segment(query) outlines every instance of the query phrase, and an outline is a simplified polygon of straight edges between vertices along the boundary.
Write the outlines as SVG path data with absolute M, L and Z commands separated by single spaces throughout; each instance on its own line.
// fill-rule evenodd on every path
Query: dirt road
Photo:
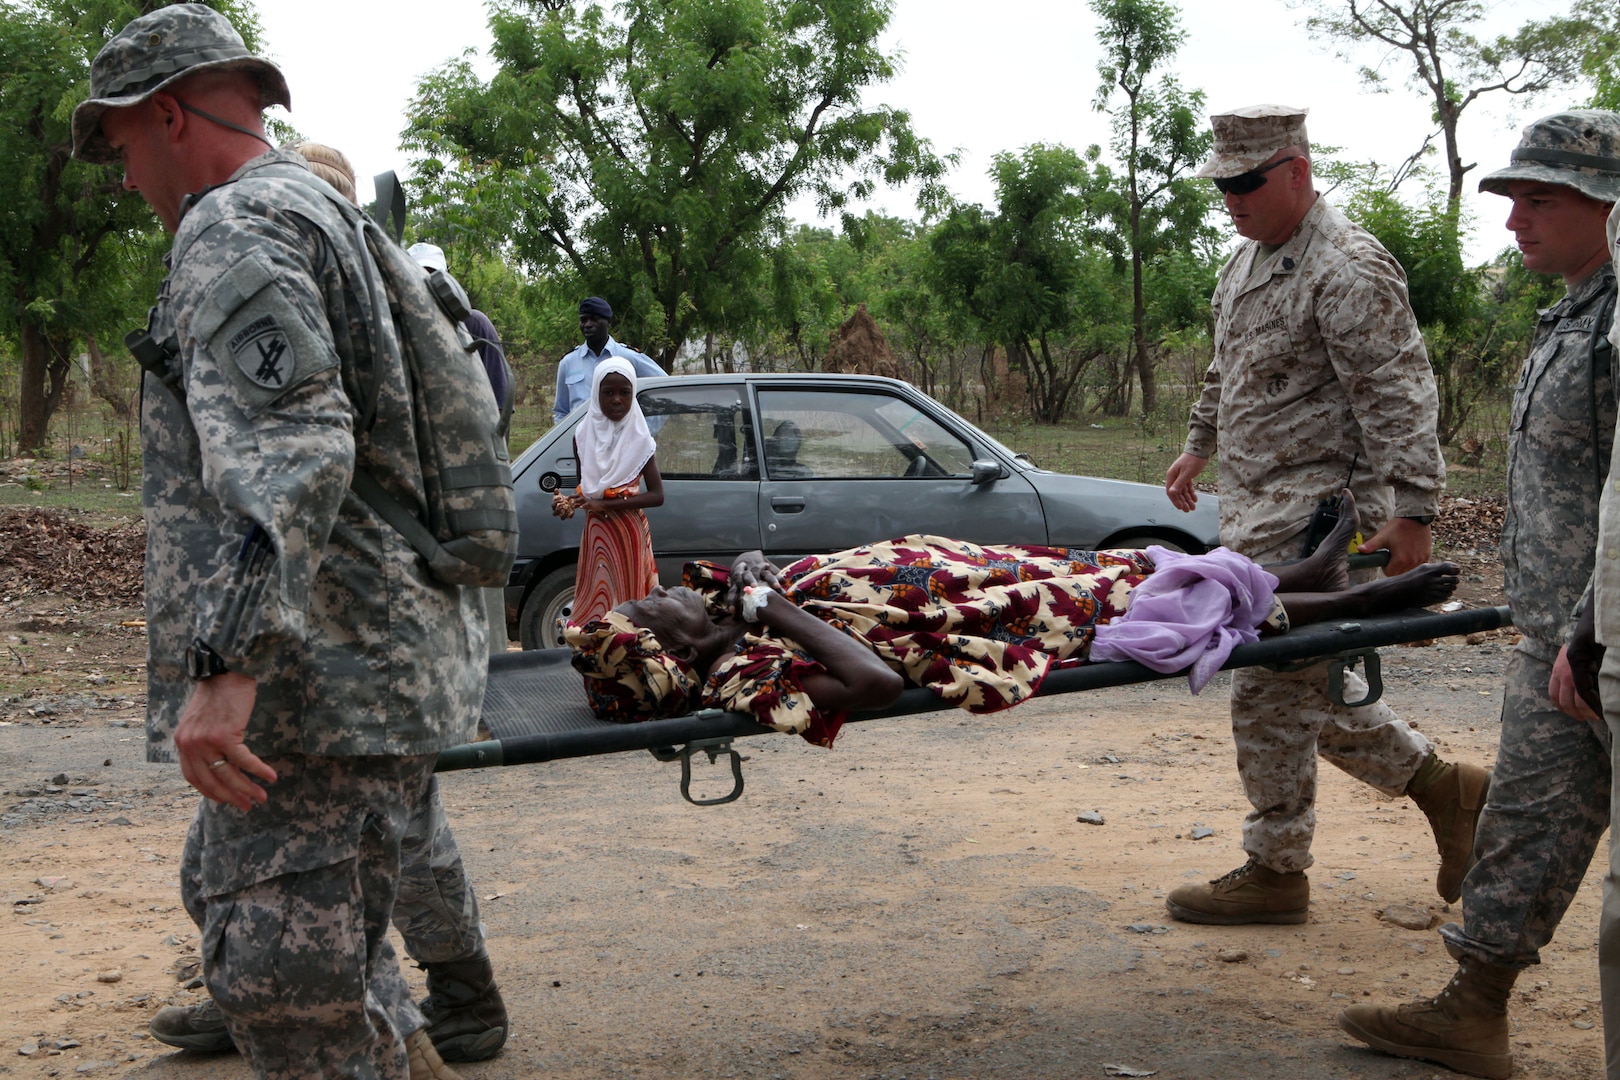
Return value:
M 993 718 L 948 713 L 851 727 L 831 753 L 786 737 L 749 740 L 746 795 L 732 806 L 698 809 L 680 801 L 676 768 L 641 754 L 447 775 L 443 791 L 477 887 L 516 1031 L 501 1057 L 462 1069 L 473 1080 L 630 1076 L 812 1078 L 1093 1077 L 1152 1074 L 1164 1078 L 1431 1077 L 1443 1069 L 1371 1055 L 1340 1034 L 1333 1017 L 1350 1000 L 1398 1001 L 1439 989 L 1452 968 L 1436 934 L 1380 920 L 1396 904 L 1455 918 L 1434 893 L 1435 854 L 1423 815 L 1324 766 L 1310 923 L 1297 927 L 1204 928 L 1170 922 L 1162 902 L 1169 888 L 1235 867 L 1244 802 L 1232 763 L 1224 678 L 1195 699 L 1177 682 L 1037 701 Z M 176 859 L 195 798 L 173 769 L 142 763 L 139 630 L 116 625 L 134 612 L 0 598 L 0 637 L 17 691 L 0 695 L 0 883 L 12 912 L 0 926 L 0 1077 L 89 1076 L 236 1080 L 249 1074 L 239 1060 L 167 1052 L 144 1035 L 159 1005 L 196 999 L 176 975 L 196 953 L 196 932 L 177 903 Z M 1592 870 L 1555 942 L 1515 991 L 1513 1047 L 1523 1078 L 1597 1077 L 1602 1069 L 1595 949 L 1599 872 Z M 1389 700 L 1452 757 L 1487 762 L 1494 756 L 1505 640 L 1385 651 Z

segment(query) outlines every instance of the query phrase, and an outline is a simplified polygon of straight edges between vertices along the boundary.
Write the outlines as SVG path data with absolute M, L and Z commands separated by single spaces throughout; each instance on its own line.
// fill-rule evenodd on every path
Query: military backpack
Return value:
M 471 312 L 460 286 L 442 270 L 426 272 L 379 225 L 312 173 L 296 168 L 286 171 L 323 191 L 353 229 L 367 278 L 350 286 L 366 288 L 373 317 L 369 335 L 374 354 L 384 353 L 391 342 L 398 346 L 411 384 L 416 437 L 428 512 L 424 522 L 366 471 L 355 469 L 352 489 L 422 554 L 439 580 L 452 584 L 489 587 L 506 585 L 517 551 L 517 520 L 502 412 L 488 392 L 489 380 L 465 323 Z M 383 324 L 382 312 L 390 314 L 391 326 Z

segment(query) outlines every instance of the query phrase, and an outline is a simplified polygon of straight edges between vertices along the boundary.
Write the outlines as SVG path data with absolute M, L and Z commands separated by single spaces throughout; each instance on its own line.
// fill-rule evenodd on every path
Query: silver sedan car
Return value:
M 696 558 L 728 563 L 742 551 L 758 549 L 783 566 L 804 555 L 830 552 L 913 533 L 927 533 L 982 543 L 1027 544 L 1091 549 L 1159 544 L 1199 553 L 1219 544 L 1216 499 L 1205 496 L 1191 514 L 1176 510 L 1159 486 L 1044 471 L 909 384 L 885 378 L 831 374 L 744 374 L 641 379 L 637 399 L 655 434 L 666 502 L 647 512 L 661 581 L 678 584 L 683 563 Z M 518 557 L 506 593 L 508 632 L 527 648 L 558 647 L 573 598 L 581 521 L 561 521 L 550 513 L 552 492 L 578 483 L 571 436 L 583 407 L 532 444 L 513 464 L 521 536 Z

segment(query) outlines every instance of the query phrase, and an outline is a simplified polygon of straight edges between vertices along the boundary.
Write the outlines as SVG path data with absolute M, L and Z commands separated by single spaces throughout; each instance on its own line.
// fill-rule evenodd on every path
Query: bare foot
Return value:
M 1339 518 L 1333 528 L 1311 555 L 1293 563 L 1267 568 L 1277 576 L 1279 581 L 1277 591 L 1283 593 L 1333 593 L 1349 589 L 1348 557 L 1350 542 L 1359 528 L 1359 517 L 1353 496 L 1347 488 L 1340 492 Z
M 1456 564 L 1448 562 L 1426 564 L 1391 578 L 1380 577 L 1372 581 L 1352 586 L 1348 591 L 1359 599 L 1362 615 L 1386 614 L 1414 607 L 1426 607 L 1444 600 L 1452 595 L 1460 580 L 1460 570 Z

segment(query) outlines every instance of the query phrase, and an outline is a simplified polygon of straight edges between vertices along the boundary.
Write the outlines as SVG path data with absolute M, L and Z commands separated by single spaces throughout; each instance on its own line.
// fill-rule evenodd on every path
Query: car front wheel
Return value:
M 530 592 L 523 604 L 519 619 L 519 632 L 522 649 L 532 649 L 566 647 L 567 643 L 563 636 L 563 627 L 571 613 L 575 594 L 576 567 L 570 565 L 557 568 L 544 576 Z

